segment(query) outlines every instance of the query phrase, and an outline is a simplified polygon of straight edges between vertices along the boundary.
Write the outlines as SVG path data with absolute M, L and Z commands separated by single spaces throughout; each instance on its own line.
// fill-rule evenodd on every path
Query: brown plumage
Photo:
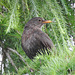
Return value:
M 32 18 L 31 20 L 27 21 L 29 22 L 25 25 L 24 30 L 22 36 L 22 47 L 25 52 L 30 59 L 33 59 L 34 55 L 35 57 L 38 51 L 40 54 L 41 49 L 43 51 L 48 48 L 49 49 L 51 49 L 53 46 L 54 48 L 54 46 L 51 40 L 47 34 L 42 31 L 41 30 L 41 26 L 46 23 L 50 23 L 52 21 L 47 20 L 43 20 L 43 19 L 39 17 L 34 17 L 36 18 Z

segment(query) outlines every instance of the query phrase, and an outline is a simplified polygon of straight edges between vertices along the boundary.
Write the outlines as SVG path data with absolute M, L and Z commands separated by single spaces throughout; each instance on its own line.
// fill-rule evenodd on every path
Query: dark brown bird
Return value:
M 46 49 L 46 50 L 49 49 L 53 48 L 54 46 L 51 40 L 47 34 L 42 31 L 41 32 L 41 27 L 43 24 L 53 22 L 49 20 L 43 20 L 43 19 L 39 17 L 34 17 L 36 18 L 33 18 L 30 20 L 28 22 L 25 26 L 24 29 L 22 36 L 22 47 L 25 52 L 30 59 L 33 59 L 34 55 L 35 57 L 38 51 L 40 54 L 40 51 L 42 51 Z

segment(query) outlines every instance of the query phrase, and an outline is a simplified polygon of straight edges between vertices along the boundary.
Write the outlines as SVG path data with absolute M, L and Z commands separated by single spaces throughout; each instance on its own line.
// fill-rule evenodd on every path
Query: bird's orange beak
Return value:
M 47 20 L 45 20 L 41 23 L 51 23 L 53 21 Z

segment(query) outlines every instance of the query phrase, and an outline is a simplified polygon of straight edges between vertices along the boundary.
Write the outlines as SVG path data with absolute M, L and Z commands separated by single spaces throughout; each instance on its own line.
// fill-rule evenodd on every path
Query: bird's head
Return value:
M 32 18 L 31 21 L 30 19 L 26 25 L 29 26 L 37 27 L 41 28 L 42 25 L 46 23 L 51 23 L 53 21 L 47 20 L 43 20 L 45 19 L 38 17 L 34 17 L 36 18 Z

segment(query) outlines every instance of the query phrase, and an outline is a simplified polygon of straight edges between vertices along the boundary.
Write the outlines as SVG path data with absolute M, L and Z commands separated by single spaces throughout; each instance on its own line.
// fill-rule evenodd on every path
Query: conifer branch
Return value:
M 13 48 L 9 48 L 7 49 L 17 54 L 20 58 L 25 64 L 25 65 L 29 67 L 29 66 L 23 58 L 17 51 L 12 49 Z
M 10 62 L 14 67 L 17 72 L 18 70 L 16 66 L 8 52 L 7 52 L 4 50 L 6 54 L 6 55 Z

